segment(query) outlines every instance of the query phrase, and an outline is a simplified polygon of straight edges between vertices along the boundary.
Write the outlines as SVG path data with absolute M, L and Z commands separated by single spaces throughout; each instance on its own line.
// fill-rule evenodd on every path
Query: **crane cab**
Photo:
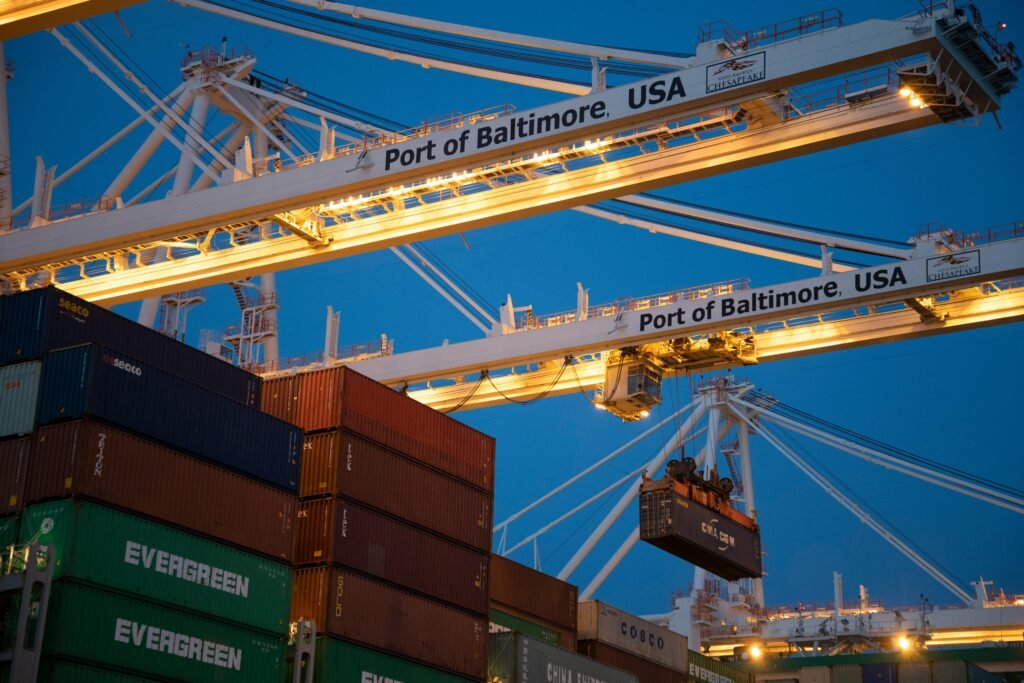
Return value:
M 661 389 L 663 374 L 662 369 L 648 359 L 622 359 L 607 364 L 605 371 L 605 383 L 598 399 L 606 410 L 627 421 L 636 421 L 647 416 L 651 408 L 661 402 Z

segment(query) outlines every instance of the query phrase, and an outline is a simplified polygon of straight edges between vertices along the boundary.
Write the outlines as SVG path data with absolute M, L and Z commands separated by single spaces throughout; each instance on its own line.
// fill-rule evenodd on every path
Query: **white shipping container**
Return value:
M 642 619 L 599 601 L 579 602 L 578 615 L 578 640 L 596 640 L 657 663 L 673 670 L 686 674 L 688 645 L 687 638 L 666 628 Z
M 0 367 L 0 437 L 30 434 L 34 426 L 41 368 L 41 361 L 34 361 Z

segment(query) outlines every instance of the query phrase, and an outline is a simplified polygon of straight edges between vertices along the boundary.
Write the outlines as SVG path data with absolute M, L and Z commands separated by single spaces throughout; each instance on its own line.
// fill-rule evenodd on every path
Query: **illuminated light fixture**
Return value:
M 922 103 L 921 99 L 915 95 L 909 99 L 909 104 L 914 107 L 919 107 Z
M 909 87 L 905 86 L 899 89 L 899 93 L 901 97 L 907 98 L 911 96 L 913 92 Z
M 758 644 L 754 644 L 750 646 L 748 651 L 751 659 L 757 660 L 761 659 L 763 655 L 763 650 Z
M 896 639 L 896 643 L 901 652 L 906 652 L 912 649 L 912 643 L 905 635 L 901 635 Z
M 599 410 L 603 411 L 607 410 L 606 406 L 602 403 L 594 403 L 595 408 Z
M 639 414 L 641 418 L 645 418 L 649 416 L 649 411 L 645 410 L 640 410 Z

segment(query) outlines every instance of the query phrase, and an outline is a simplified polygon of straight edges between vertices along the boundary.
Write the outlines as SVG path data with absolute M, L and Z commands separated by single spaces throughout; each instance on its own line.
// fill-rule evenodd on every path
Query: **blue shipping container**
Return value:
M 260 378 L 217 358 L 105 309 L 53 287 L 48 287 L 0 297 L 0 365 L 39 359 L 48 351 L 89 343 L 102 344 L 158 368 L 169 369 L 182 378 L 251 406 L 259 407 L 262 382 Z
M 302 433 L 297 427 L 112 350 L 93 343 L 48 353 L 44 359 L 36 422 L 41 425 L 88 416 L 116 425 L 252 477 L 291 491 L 297 491 Z

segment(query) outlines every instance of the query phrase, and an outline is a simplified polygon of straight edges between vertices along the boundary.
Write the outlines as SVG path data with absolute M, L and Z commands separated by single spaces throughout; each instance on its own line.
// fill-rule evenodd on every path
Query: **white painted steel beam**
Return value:
M 479 121 L 366 151 L 365 155 L 345 156 L 189 196 L 187 201 L 170 199 L 94 217 L 81 217 L 32 231 L 32 236 L 19 232 L 0 236 L 0 273 L 174 237 L 301 208 L 448 173 L 462 171 L 660 122 L 669 121 L 762 97 L 789 87 L 939 48 L 933 22 L 925 22 L 919 31 L 911 31 L 909 22 L 872 20 L 763 47 L 753 57 L 765 66 L 751 82 L 722 86 L 707 73 L 729 60 L 715 62 L 498 119 Z M 727 142 L 706 141 L 703 154 L 692 144 L 685 151 L 669 149 L 615 166 L 604 164 L 599 168 L 602 181 L 589 193 L 581 182 L 576 193 L 559 193 L 558 201 L 528 202 L 536 207 L 504 220 L 589 203 L 606 198 L 742 168 L 939 122 L 929 110 L 912 110 L 899 98 L 883 98 L 742 133 L 731 147 Z M 552 116 L 562 120 L 571 110 L 574 123 L 556 130 L 485 145 L 479 134 L 481 127 Z M 503 205 L 497 214 L 469 216 L 460 230 L 496 223 L 509 207 Z M 643 95 L 657 83 L 678 85 L 673 96 L 654 102 Z M 404 239 L 381 234 L 377 240 L 362 238 L 366 250 L 383 248 Z M 281 257 L 270 267 L 255 261 L 242 268 L 248 275 L 285 266 Z M 683 163 L 679 172 L 657 171 L 649 164 L 655 157 L 666 164 Z M 324 250 L 321 255 L 328 259 L 344 255 L 341 250 Z M 197 283 L 171 284 L 168 292 Z M 439 153 L 446 144 L 455 146 L 451 154 Z M 542 179 L 557 187 L 566 179 Z M 238 278 L 234 273 L 211 282 Z M 582 123 L 585 110 L 594 114 Z M 573 176 L 590 183 L 586 176 Z
M 784 359 L 996 325 L 1024 321 L 1024 291 L 1012 290 L 1004 293 L 961 297 L 947 303 L 937 303 L 935 310 L 939 315 L 948 316 L 942 324 L 925 323 L 913 309 L 878 313 L 865 312 L 862 316 L 836 321 L 805 324 L 793 328 L 753 333 L 758 363 L 767 363 Z M 554 396 L 595 390 L 605 381 L 605 363 L 599 360 L 576 363 L 576 374 L 566 373 L 556 385 L 551 384 L 558 370 L 546 369 L 494 378 L 506 395 L 527 399 L 550 387 L 549 395 Z M 507 403 L 497 392 L 484 384 L 467 400 L 472 382 L 410 391 L 409 396 L 441 411 L 463 403 L 463 410 Z M 377 372 L 387 373 L 387 358 L 380 361 L 365 361 L 354 365 L 360 372 L 367 373 L 366 363 L 375 363 Z M 439 366 L 431 379 L 454 376 Z M 410 377 L 399 377 L 397 381 L 382 379 L 393 384 L 411 381 Z M 415 351 L 391 357 L 398 358 L 423 353 Z M 670 369 L 665 376 L 675 376 Z
M 413 241 L 420 241 L 599 201 L 624 194 L 707 177 L 823 149 L 929 125 L 939 120 L 928 110 L 909 109 L 897 95 L 882 102 L 801 119 L 776 127 L 676 147 L 556 175 L 546 175 L 508 186 L 326 228 L 326 245 L 311 248 L 305 240 L 285 238 L 235 247 L 231 249 L 149 267 L 144 275 L 129 270 L 62 285 L 68 290 L 89 300 L 113 304 L 159 293 L 204 286 L 264 272 L 321 262 Z M 260 209 L 289 206 L 296 186 L 336 184 L 357 162 L 350 156 L 276 173 L 191 195 L 0 236 L 0 272 L 130 245 L 170 238 L 245 219 L 258 220 L 268 215 Z M 340 197 L 336 186 L 327 194 L 304 195 L 299 205 L 308 206 Z M 325 166 L 336 163 L 342 166 L 332 172 Z

